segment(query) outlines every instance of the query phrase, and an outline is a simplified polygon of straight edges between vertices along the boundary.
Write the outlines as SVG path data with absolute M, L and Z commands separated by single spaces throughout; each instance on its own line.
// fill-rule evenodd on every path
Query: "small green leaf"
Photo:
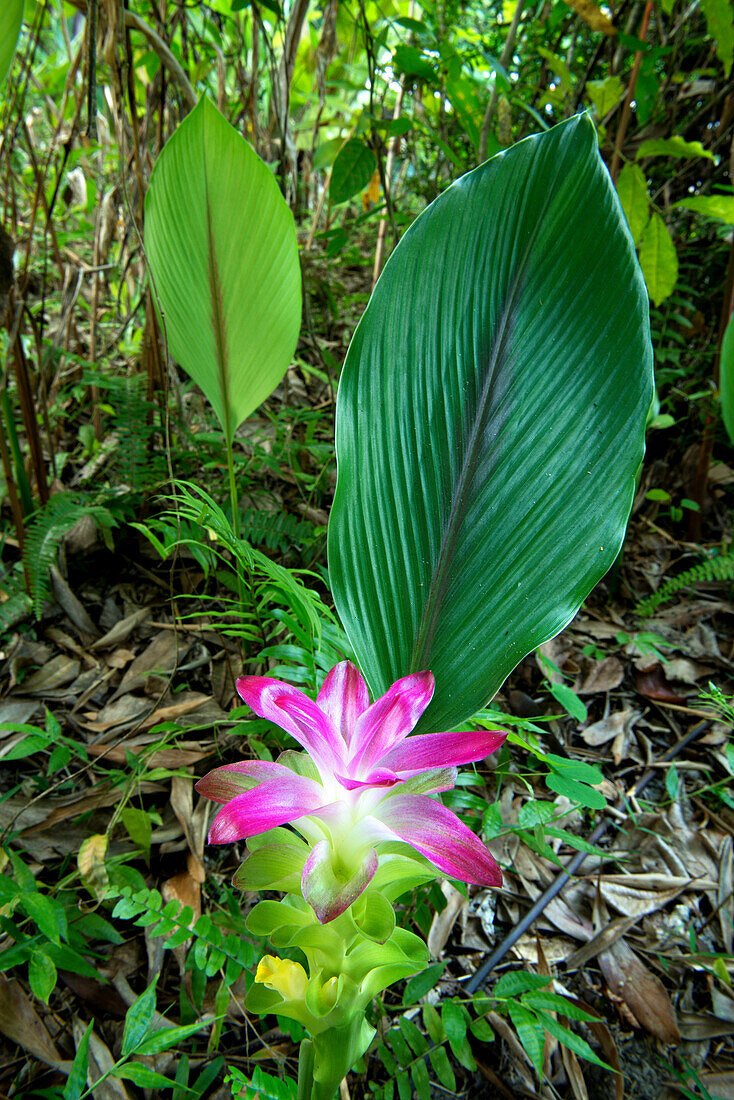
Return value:
M 428 1043 L 425 1037 L 411 1020 L 404 1016 L 400 1016 L 399 1025 L 404 1037 L 410 1046 L 415 1055 L 420 1055 L 425 1054 L 428 1050 Z
M 428 1070 L 425 1061 L 421 1058 L 414 1063 L 411 1074 L 415 1090 L 420 1100 L 430 1100 L 431 1096 L 431 1090 Z
M 412 1091 L 409 1077 L 405 1071 L 401 1071 L 396 1078 L 398 1088 L 398 1092 L 400 1100 L 412 1100 Z
M 439 1082 L 452 1096 L 456 1091 L 456 1081 L 455 1076 L 444 1047 L 442 1046 L 437 1046 L 430 1051 L 429 1055 L 433 1069 Z
M 114 1067 L 110 1073 L 117 1078 L 131 1081 L 135 1084 L 147 1088 L 173 1088 L 175 1082 L 156 1072 L 143 1063 L 130 1062 L 123 1065 Z
M 493 1029 L 485 1017 L 479 1017 L 471 1022 L 470 1029 L 473 1035 L 480 1041 L 485 1042 L 490 1042 L 494 1040 L 495 1034 Z
M 393 67 L 396 72 L 411 76 L 430 83 L 437 83 L 437 73 L 433 64 L 415 47 L 401 44 L 395 48 L 393 56 Z
M 521 1043 L 528 1055 L 540 1078 L 542 1078 L 544 1038 L 544 1031 L 536 1016 L 518 1003 L 510 1002 L 509 1007 L 509 1015 L 516 1030 Z
M 126 807 L 121 814 L 123 823 L 133 843 L 147 855 L 150 851 L 152 830 L 152 822 L 149 814 L 135 807 Z
M 336 205 L 347 201 L 366 188 L 369 184 L 376 167 L 375 155 L 361 139 L 353 138 L 346 142 L 334 161 L 329 191 L 332 203 Z
M 622 168 L 617 181 L 617 191 L 634 243 L 638 244 L 650 216 L 648 191 L 646 178 L 639 166 L 632 164 L 627 164 Z
M 566 997 L 550 992 L 538 991 L 525 994 L 521 997 L 522 1004 L 534 1010 L 546 1010 L 558 1012 L 571 1019 L 588 1022 L 599 1018 L 581 1009 Z
M 184 1040 L 204 1028 L 209 1026 L 210 1022 L 206 1020 L 187 1025 L 172 1027 L 164 1027 L 151 1034 L 135 1047 L 135 1053 L 139 1055 L 154 1055 L 170 1049 L 178 1045 Z
M 569 759 L 553 753 L 543 755 L 543 760 L 555 770 L 560 772 L 568 778 L 594 785 L 603 782 L 603 774 L 597 766 L 581 761 Z
M 651 139 L 641 142 L 637 152 L 637 159 L 648 157 L 665 156 L 688 159 L 699 158 L 715 159 L 713 153 L 705 149 L 700 141 L 687 141 L 678 135 L 667 139 Z
M 144 1038 L 149 1028 L 155 1012 L 157 977 L 146 990 L 135 1000 L 126 1013 L 122 1042 L 122 1056 L 127 1055 L 134 1051 Z
M 690 210 L 704 216 L 716 219 L 734 225 L 734 196 L 721 194 L 716 195 L 694 196 L 688 199 L 681 200 L 674 204 L 674 208 L 682 208 Z
M 544 1012 L 538 1015 L 541 1025 L 555 1038 L 578 1056 L 583 1058 L 592 1063 L 606 1069 L 612 1069 L 599 1058 L 585 1040 L 558 1022 L 558 1019 Z
M 554 817 L 557 811 L 556 806 L 550 802 L 531 800 L 523 804 L 518 815 L 518 824 L 520 828 L 532 830 L 537 825 L 544 825 Z
M 678 796 L 680 784 L 678 772 L 674 764 L 671 764 L 666 773 L 665 780 L 665 785 L 668 795 L 671 800 L 675 801 Z
M 495 984 L 491 993 L 497 998 L 513 998 L 526 991 L 542 989 L 550 983 L 551 978 L 525 971 L 516 971 L 503 975 Z
M 431 1039 L 434 1044 L 439 1044 L 443 1042 L 446 1037 L 444 1029 L 438 1012 L 434 1005 L 427 1003 L 423 1003 L 422 1010 L 423 1024 Z
M 580 722 L 585 722 L 588 716 L 587 708 L 575 692 L 567 684 L 559 683 L 549 682 L 549 690 L 553 696 L 567 712 L 567 713 Z
M 549 788 L 556 793 L 566 796 L 570 801 L 575 802 L 582 806 L 592 809 L 602 809 L 606 807 L 606 799 L 602 793 L 584 784 L 568 778 L 556 772 L 551 772 L 546 778 L 546 783 Z
M 21 902 L 28 916 L 32 919 L 44 936 L 54 944 L 59 945 L 61 941 L 57 913 L 64 913 L 46 896 L 37 892 L 21 895 Z
M 409 979 L 406 984 L 403 996 L 403 1006 L 410 1006 L 419 1000 L 434 987 L 442 975 L 446 966 L 446 962 L 439 962 L 429 967 L 422 972 Z
M 57 972 L 56 967 L 52 959 L 42 951 L 35 948 L 30 957 L 28 966 L 29 984 L 35 996 L 40 1000 L 47 1004 L 51 993 L 55 987 L 57 979 Z
M 88 1050 L 93 1024 L 90 1022 L 78 1046 L 69 1076 L 63 1091 L 63 1100 L 79 1100 L 87 1086 Z
M 624 93 L 624 84 L 619 76 L 611 76 L 601 80 L 587 81 L 585 88 L 586 93 L 596 109 L 597 118 L 600 122 L 619 101 Z
M 678 273 L 678 262 L 676 250 L 667 227 L 660 215 L 653 212 L 640 240 L 639 251 L 639 259 L 650 297 L 655 305 L 659 306 L 675 289 Z

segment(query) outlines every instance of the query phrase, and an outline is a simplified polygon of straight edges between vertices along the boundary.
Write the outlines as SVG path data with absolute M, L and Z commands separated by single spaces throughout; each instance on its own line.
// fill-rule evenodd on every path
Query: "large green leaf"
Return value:
M 734 443 L 734 315 L 732 314 L 727 325 L 722 344 L 720 362 L 720 395 L 723 420 L 730 442 Z
M 562 629 L 613 562 L 621 546 L 644 448 L 644 423 L 653 395 L 647 295 L 618 199 L 597 150 L 594 126 L 584 114 L 511 148 L 457 181 L 416 220 L 393 253 L 354 336 L 343 371 L 337 410 L 338 485 L 329 528 L 330 573 L 338 611 L 374 693 L 413 670 L 432 669 L 437 691 L 420 727 L 424 732 L 455 725 L 483 706 L 522 657 Z
M 171 353 L 204 391 L 230 440 L 239 424 L 271 393 L 286 371 L 296 346 L 301 316 L 300 272 L 293 218 L 269 169 L 246 142 L 205 97 L 170 138 L 156 163 L 146 201 L 146 248 Z
M 23 0 L 3 0 L 0 4 L 0 84 L 5 80 L 14 55 L 23 17 Z

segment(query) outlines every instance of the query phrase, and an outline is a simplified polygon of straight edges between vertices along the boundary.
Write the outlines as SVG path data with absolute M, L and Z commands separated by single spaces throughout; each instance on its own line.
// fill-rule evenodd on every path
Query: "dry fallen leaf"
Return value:
M 673 1007 L 665 987 L 658 977 L 651 972 L 624 940 L 619 940 L 609 949 L 598 956 L 599 964 L 611 993 L 625 1003 L 641 1027 L 667 1044 L 677 1044 L 681 1039 Z
M 108 838 L 106 834 L 95 834 L 85 839 L 80 848 L 77 859 L 78 868 L 83 882 L 92 895 L 99 900 L 103 899 L 107 892 L 109 882 L 105 859 L 108 843 Z
M 30 999 L 25 992 L 19 982 L 7 979 L 0 974 L 0 1031 L 8 1038 L 38 1060 L 69 1073 L 71 1062 L 63 1061 Z
M 568 4 L 593 31 L 598 32 L 610 37 L 617 35 L 617 29 L 603 10 L 591 0 L 568 0 Z
M 100 650 L 115 647 L 127 640 L 139 624 L 143 622 L 148 614 L 148 608 L 141 608 L 115 623 L 110 630 L 89 647 L 93 650 Z
M 453 927 L 462 909 L 466 903 L 466 898 L 448 882 L 444 881 L 441 884 L 441 889 L 448 902 L 441 913 L 435 913 L 433 917 L 427 940 L 429 954 L 435 959 L 440 957 L 447 942 Z
M 155 673 L 168 675 L 173 672 L 192 644 L 192 640 L 174 631 L 161 630 L 135 660 L 125 674 L 112 699 L 116 699 L 120 696 L 144 686 L 148 676 Z
M 579 673 L 574 684 L 574 689 L 579 695 L 597 693 L 608 692 L 617 688 L 621 685 L 624 677 L 624 668 L 621 661 L 617 657 L 611 656 L 598 661 L 586 656 L 579 658 Z

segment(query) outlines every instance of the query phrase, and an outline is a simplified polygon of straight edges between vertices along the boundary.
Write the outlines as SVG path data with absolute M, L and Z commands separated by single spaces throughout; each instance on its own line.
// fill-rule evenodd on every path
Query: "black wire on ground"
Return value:
M 560 873 L 512 930 L 486 959 L 463 987 L 472 995 L 481 987 L 487 978 L 518 940 L 534 923 L 543 912 L 546 907 L 561 891 L 566 884 L 582 865 L 588 854 L 580 851 L 571 860 L 564 871 Z M 705 720 L 697 725 L 684 737 L 669 749 L 660 760 L 669 763 L 713 724 L 711 720 Z M 657 773 L 654 769 L 649 769 L 629 791 L 628 796 L 638 796 Z M 589 844 L 596 844 L 607 832 L 612 822 L 607 818 L 595 828 L 589 839 Z

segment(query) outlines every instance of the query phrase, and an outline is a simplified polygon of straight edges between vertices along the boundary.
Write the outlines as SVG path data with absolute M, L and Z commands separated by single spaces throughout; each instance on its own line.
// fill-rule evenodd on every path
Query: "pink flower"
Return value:
M 367 888 L 377 868 L 380 843 L 402 841 L 413 847 L 449 877 L 485 886 L 501 886 L 501 868 L 477 836 L 430 793 L 453 788 L 459 765 L 483 759 L 503 745 L 505 732 L 448 732 L 408 737 L 433 696 L 434 678 L 428 670 L 397 680 L 383 696 L 370 705 L 366 684 L 356 666 L 346 661 L 331 669 L 315 703 L 297 687 L 271 678 L 248 676 L 237 680 L 238 693 L 260 717 L 266 718 L 293 736 L 309 755 L 286 750 L 277 762 L 245 761 L 215 769 L 197 783 L 198 792 L 224 806 L 213 821 L 209 843 L 234 842 L 291 822 L 312 846 L 302 874 L 302 893 L 323 924 L 339 915 Z

